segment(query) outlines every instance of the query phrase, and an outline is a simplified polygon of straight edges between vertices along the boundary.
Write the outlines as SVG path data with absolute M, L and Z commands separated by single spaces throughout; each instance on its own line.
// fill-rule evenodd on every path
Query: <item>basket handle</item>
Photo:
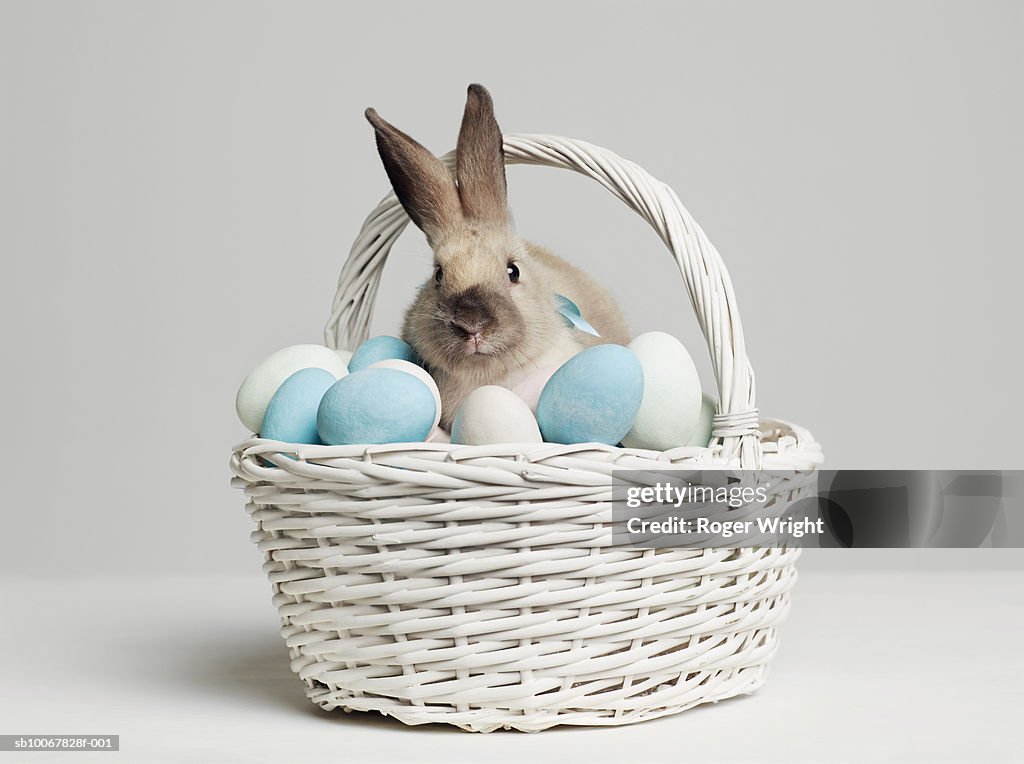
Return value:
M 714 420 L 713 437 L 722 447 L 719 457 L 726 462 L 738 458 L 741 468 L 760 468 L 761 454 L 754 376 L 747 357 L 740 318 L 732 285 L 720 255 L 669 186 L 657 180 L 639 166 L 607 150 L 582 141 L 553 136 L 526 134 L 504 135 L 505 164 L 530 164 L 574 170 L 600 183 L 653 227 L 678 264 L 698 321 L 709 347 L 719 394 L 719 410 Z M 342 269 L 329 320 L 325 328 L 325 341 L 329 347 L 353 347 L 366 339 L 383 268 L 391 248 L 410 220 L 393 192 L 388 194 L 367 217 Z M 441 158 L 448 167 L 454 167 L 454 151 Z

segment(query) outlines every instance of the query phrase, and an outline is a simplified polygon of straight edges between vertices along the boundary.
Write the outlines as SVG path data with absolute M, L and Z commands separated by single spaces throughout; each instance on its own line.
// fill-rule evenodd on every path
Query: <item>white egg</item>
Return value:
M 453 421 L 451 436 L 451 442 L 466 445 L 483 445 L 499 443 L 540 443 L 542 439 L 536 419 L 525 402 L 509 389 L 498 386 L 485 386 L 473 390 L 461 403 Z
M 353 351 L 349 350 L 340 349 L 336 349 L 335 352 L 342 360 L 347 368 L 350 361 L 353 355 Z
M 305 368 L 321 368 L 331 373 L 338 379 L 347 375 L 348 371 L 345 363 L 335 351 L 322 345 L 302 344 L 288 347 L 273 353 L 254 368 L 243 382 L 236 395 L 236 412 L 243 424 L 253 433 L 260 433 L 266 408 L 274 394 L 284 381 L 294 373 Z
M 545 385 L 559 367 L 554 365 L 539 370 L 525 376 L 510 386 L 511 390 L 523 400 L 535 415 L 539 399 Z
M 702 393 L 698 372 L 690 355 L 680 341 L 665 332 L 648 332 L 635 338 L 629 346 L 643 367 L 644 383 L 643 399 L 632 428 L 622 440 L 622 444 L 627 447 L 657 450 L 666 450 L 687 444 L 696 432 L 701 411 Z
M 437 385 L 431 376 L 423 367 L 408 361 L 400 359 L 386 359 L 372 364 L 367 368 L 387 368 L 405 372 L 414 376 L 424 383 L 432 393 L 435 401 L 436 412 L 432 428 L 437 427 L 441 414 L 441 399 Z

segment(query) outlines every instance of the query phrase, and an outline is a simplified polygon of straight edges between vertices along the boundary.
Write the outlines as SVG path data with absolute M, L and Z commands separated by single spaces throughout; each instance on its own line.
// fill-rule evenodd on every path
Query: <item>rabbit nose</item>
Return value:
M 494 322 L 490 311 L 487 307 L 483 295 L 475 288 L 471 288 L 460 294 L 450 304 L 452 318 L 448 321 L 452 327 L 468 337 L 478 335 Z
M 477 319 L 471 320 L 456 318 L 451 321 L 451 326 L 457 330 L 461 334 L 468 338 L 480 336 L 490 323 L 490 320 L 481 320 Z

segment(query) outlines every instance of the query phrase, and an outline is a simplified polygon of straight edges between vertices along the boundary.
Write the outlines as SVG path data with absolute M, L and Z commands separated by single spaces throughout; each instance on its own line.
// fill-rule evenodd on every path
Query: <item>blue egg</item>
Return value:
M 421 442 L 429 435 L 435 420 L 436 406 L 433 392 L 417 377 L 406 372 L 388 368 L 370 368 L 356 371 L 337 381 L 322 397 L 317 415 L 317 428 L 322 441 L 327 444 L 337 445 Z
M 382 360 L 397 359 L 409 361 L 420 365 L 420 358 L 413 348 L 407 343 L 396 337 L 383 335 L 368 339 L 356 349 L 348 363 L 348 368 L 350 372 L 362 370 Z
M 335 375 L 321 368 L 304 368 L 288 376 L 270 399 L 261 426 L 261 437 L 293 443 L 321 444 L 317 429 L 317 413 L 322 397 L 337 381 Z
M 641 363 L 631 351 L 621 345 L 605 344 L 589 348 L 572 357 L 553 374 L 542 390 L 537 407 L 537 420 L 545 441 L 566 444 L 595 442 L 611 445 L 618 444 L 632 427 L 643 399 L 644 381 Z

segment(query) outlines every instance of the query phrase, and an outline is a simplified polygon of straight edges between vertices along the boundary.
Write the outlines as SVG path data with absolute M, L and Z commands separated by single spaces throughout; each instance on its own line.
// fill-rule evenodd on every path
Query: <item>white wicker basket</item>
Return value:
M 376 711 L 410 724 L 445 722 L 473 732 L 507 728 L 534 731 L 560 724 L 615 725 L 642 721 L 755 690 L 763 683 L 795 577 L 797 550 L 770 548 L 637 550 L 611 547 L 611 470 L 698 464 L 795 470 L 807 477 L 821 461 L 820 449 L 806 430 L 786 423 L 758 421 L 754 384 L 732 286 L 718 253 L 669 187 L 609 151 L 578 141 L 535 134 L 505 137 L 506 161 L 573 169 L 601 183 L 653 226 L 677 262 L 711 352 L 721 406 L 710 447 L 656 452 L 589 444 L 469 447 L 445 444 L 309 446 L 253 438 L 236 447 L 231 461 L 236 485 L 244 486 L 256 530 L 252 537 L 263 552 L 294 670 L 306 684 L 308 697 L 325 709 Z M 391 193 L 366 220 L 342 271 L 325 339 L 330 346 L 354 346 L 366 338 L 380 276 L 390 249 L 409 220 Z M 793 500 L 811 489 L 801 476 L 778 487 L 780 500 Z

